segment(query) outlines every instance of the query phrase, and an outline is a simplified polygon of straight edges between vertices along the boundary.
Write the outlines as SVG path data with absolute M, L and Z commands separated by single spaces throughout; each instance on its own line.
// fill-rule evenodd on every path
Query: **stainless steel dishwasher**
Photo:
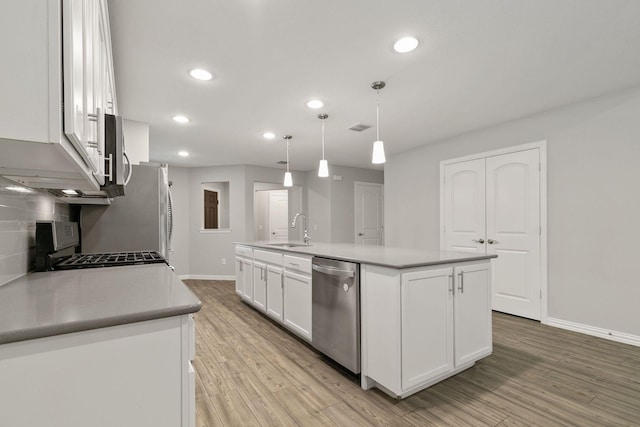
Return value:
M 354 373 L 360 373 L 360 297 L 359 264 L 317 257 L 313 257 L 312 270 L 312 346 Z

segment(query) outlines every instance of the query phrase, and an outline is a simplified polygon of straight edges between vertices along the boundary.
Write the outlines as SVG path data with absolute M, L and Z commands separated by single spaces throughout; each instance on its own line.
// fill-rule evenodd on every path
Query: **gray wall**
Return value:
M 317 170 L 307 172 L 307 179 L 309 203 L 309 224 L 310 234 L 314 241 L 338 243 L 353 243 L 355 239 L 355 194 L 355 182 L 384 183 L 384 171 L 376 170 L 330 165 L 330 178 L 317 178 Z M 342 181 L 335 180 L 333 176 L 342 176 Z
M 16 184 L 0 176 L 0 285 L 4 284 L 25 274 L 33 268 L 35 253 L 35 220 L 46 220 L 69 221 L 69 205 L 58 202 L 47 194 L 35 192 L 29 194 L 15 193 L 5 188 Z
M 548 174 L 548 265 L 549 317 L 640 336 L 640 280 L 636 278 L 632 267 L 640 256 L 639 242 L 640 194 L 640 87 L 631 90 L 467 134 L 390 157 L 385 167 L 385 206 L 387 245 L 438 250 L 439 246 L 439 161 L 509 146 L 543 140 L 547 140 Z
M 168 168 L 173 204 L 173 233 L 170 246 L 169 261 L 174 266 L 176 274 L 181 275 L 187 275 L 189 272 L 189 239 L 190 221 L 189 208 L 190 204 L 189 195 L 189 169 L 171 166 Z

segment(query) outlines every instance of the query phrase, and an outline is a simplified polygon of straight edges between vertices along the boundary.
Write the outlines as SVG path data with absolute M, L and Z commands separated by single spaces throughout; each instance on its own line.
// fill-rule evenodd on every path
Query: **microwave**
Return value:
M 121 116 L 105 114 L 105 182 L 101 189 L 110 198 L 125 195 L 125 187 L 131 176 L 132 169 L 130 161 L 125 151 L 123 125 L 123 120 Z

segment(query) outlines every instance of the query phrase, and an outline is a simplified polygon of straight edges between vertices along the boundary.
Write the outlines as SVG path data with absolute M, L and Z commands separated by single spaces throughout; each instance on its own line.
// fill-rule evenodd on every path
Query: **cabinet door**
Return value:
M 402 388 L 406 390 L 426 382 L 453 369 L 453 268 L 441 268 L 440 269 L 426 270 L 402 274 L 401 289 L 402 311 Z
M 247 301 L 252 301 L 253 297 L 253 282 L 252 261 L 243 258 L 242 263 L 243 263 L 242 268 L 242 298 Z
M 455 331 L 455 367 L 471 362 L 492 353 L 492 346 L 491 306 L 490 263 L 462 266 L 454 268 L 455 278 L 454 317 Z
M 311 282 L 311 276 L 307 275 L 293 273 L 285 270 L 284 275 L 284 297 L 283 306 L 284 324 L 292 331 L 311 342 L 311 307 L 312 303 Z
M 253 296 L 252 301 L 254 306 L 258 309 L 262 311 L 266 311 L 266 264 L 254 261 L 253 266 Z
M 243 282 L 244 275 L 243 272 L 244 263 L 241 258 L 235 257 L 236 276 L 235 287 L 236 294 L 242 296 L 244 287 Z
M 267 288 L 267 314 L 280 322 L 283 322 L 283 290 L 284 286 L 283 277 L 283 268 L 268 265 L 267 268 L 267 280 L 266 284 Z

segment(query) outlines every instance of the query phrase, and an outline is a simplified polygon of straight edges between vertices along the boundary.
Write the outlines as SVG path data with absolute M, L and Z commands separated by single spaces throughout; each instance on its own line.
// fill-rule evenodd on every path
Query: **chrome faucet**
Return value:
M 299 212 L 295 215 L 291 225 L 292 229 L 296 227 L 296 222 L 299 216 L 303 216 L 303 226 L 304 232 L 303 239 L 305 244 L 308 245 L 311 238 L 308 234 L 307 223 L 307 218 L 305 214 Z

